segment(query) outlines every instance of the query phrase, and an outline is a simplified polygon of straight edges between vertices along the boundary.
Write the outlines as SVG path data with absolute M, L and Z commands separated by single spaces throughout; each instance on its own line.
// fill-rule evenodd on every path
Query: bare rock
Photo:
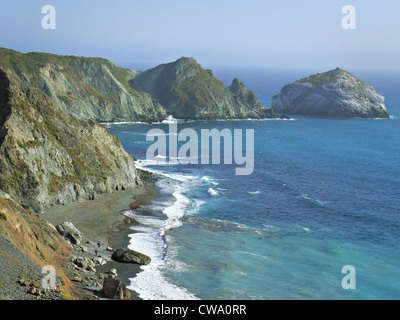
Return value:
M 121 280 L 114 278 L 105 278 L 103 284 L 103 292 L 106 297 L 110 299 L 117 300 L 126 300 L 130 299 L 131 295 L 131 293 L 127 290 L 126 286 Z
M 56 226 L 57 231 L 65 238 L 71 242 L 73 244 L 79 245 L 82 240 L 82 233 L 70 222 L 66 221 Z
M 323 73 L 318 73 L 291 83 L 283 87 L 280 93 L 273 97 L 271 106 L 277 112 L 282 113 L 302 115 L 330 117 L 350 117 L 373 118 L 387 118 L 389 117 L 384 104 L 384 97 L 374 90 L 374 88 L 357 78 L 349 72 L 339 68 Z
M 151 262 L 151 258 L 146 255 L 130 249 L 123 249 L 119 248 L 114 251 L 112 255 L 112 259 L 113 259 L 120 262 L 127 263 L 134 263 L 142 265 L 146 265 L 150 263 Z

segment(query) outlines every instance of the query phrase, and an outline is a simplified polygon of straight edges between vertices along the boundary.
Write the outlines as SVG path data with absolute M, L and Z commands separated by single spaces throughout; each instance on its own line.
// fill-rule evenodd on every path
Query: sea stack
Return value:
M 384 97 L 380 94 L 371 86 L 365 83 L 347 71 L 339 68 L 323 73 L 318 73 L 291 83 L 283 87 L 280 93 L 273 97 L 271 106 L 276 112 L 297 115 L 303 115 L 329 117 L 350 117 L 373 118 L 389 118 L 384 102 Z

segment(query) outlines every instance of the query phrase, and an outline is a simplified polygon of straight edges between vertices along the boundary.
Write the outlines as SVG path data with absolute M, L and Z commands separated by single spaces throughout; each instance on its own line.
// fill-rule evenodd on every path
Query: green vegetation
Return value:
M 26 147 L 29 148 L 39 147 L 44 145 L 44 142 L 42 141 L 32 140 L 30 140 L 25 142 Z
M 58 99 L 59 99 L 64 102 L 64 103 L 69 104 L 72 102 L 72 98 L 68 95 L 64 94 L 57 94 Z
M 335 69 L 324 73 L 318 73 L 302 79 L 298 80 L 298 82 L 310 83 L 313 85 L 321 85 L 333 82 L 334 81 L 339 77 L 344 75 L 348 71 L 338 68 Z
M 114 77 L 118 80 L 133 97 L 144 103 L 139 93 L 130 87 L 129 82 L 130 75 L 127 70 L 116 65 L 110 61 L 102 58 L 92 57 L 86 57 L 59 55 L 47 53 L 37 52 L 21 53 L 13 50 L 0 47 L 0 66 L 4 68 L 13 70 L 19 76 L 24 74 L 29 76 L 31 86 L 38 87 L 38 69 L 43 68 L 47 65 L 61 66 L 64 75 L 71 80 L 77 83 L 82 82 L 78 79 L 82 76 L 82 70 L 93 64 L 97 66 L 98 70 L 102 70 L 102 66 L 106 66 Z M 89 94 L 102 99 L 110 98 L 90 87 L 86 82 L 82 91 L 85 91 Z M 58 94 L 58 98 L 68 104 L 72 101 L 71 95 L 67 94 Z M 56 74 L 50 69 L 50 76 L 54 81 Z M 111 97 L 115 100 L 117 97 Z
M 57 276 L 57 278 L 63 286 L 65 286 L 65 282 L 63 278 L 59 276 Z
M 336 68 L 336 69 L 322 73 L 318 73 L 302 79 L 298 80 L 298 82 L 309 83 L 310 83 L 315 86 L 320 85 L 321 85 L 333 82 L 337 79 L 345 75 L 347 75 L 356 79 L 364 86 L 368 85 L 362 81 L 349 72 L 345 70 L 338 68 Z
M 43 141 L 31 140 L 24 142 L 19 141 L 21 140 L 16 140 L 17 143 L 20 148 L 24 149 L 26 153 L 29 153 L 28 148 L 31 148 L 43 146 L 44 142 Z
M 30 153 L 29 152 L 27 148 L 24 143 L 19 140 L 16 140 L 17 143 L 20 148 L 24 149 L 26 153 Z
M 0 215 L 0 220 L 7 221 L 7 217 L 5 213 L 3 212 L 1 212 Z
M 59 191 L 63 188 L 64 188 L 68 180 L 67 180 L 66 176 L 59 177 L 52 172 L 51 172 L 48 186 L 50 194 L 51 193 L 55 193 Z
M 215 78 L 216 77 L 211 76 L 209 72 L 203 69 L 199 68 L 196 74 L 182 81 L 177 84 L 175 84 L 173 88 L 178 95 L 182 103 L 187 104 L 191 104 L 197 107 L 202 108 L 207 108 L 214 105 L 215 100 L 220 100 L 224 99 L 224 84 L 220 81 Z

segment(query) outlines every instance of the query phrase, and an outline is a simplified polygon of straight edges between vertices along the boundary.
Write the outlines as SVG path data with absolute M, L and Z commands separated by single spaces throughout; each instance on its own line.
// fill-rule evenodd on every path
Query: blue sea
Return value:
M 159 128 L 168 133 L 170 120 L 157 124 L 123 123 L 106 123 L 112 133 L 121 139 L 122 144 L 127 151 L 138 158 L 137 166 L 157 173 L 162 177 L 157 183 L 161 196 L 150 205 L 125 213 L 142 223 L 131 228 L 129 248 L 148 254 L 153 261 L 132 278 L 129 287 L 144 299 L 400 299 L 400 147 L 400 75 L 388 74 L 354 73 L 386 97 L 386 106 L 392 119 L 344 119 L 340 120 L 293 116 L 293 120 L 265 120 L 178 122 L 178 131 L 191 127 L 200 134 L 200 129 L 253 129 L 255 134 L 254 171 L 251 175 L 235 175 L 236 164 L 204 165 L 186 165 L 146 160 L 146 150 L 153 142 L 145 141 L 148 130 Z M 228 85 L 236 75 L 253 91 L 265 107 L 269 107 L 272 96 L 285 84 L 312 73 L 308 71 L 285 72 L 256 70 L 214 70 L 214 74 Z M 352 265 L 355 271 L 355 289 L 344 289 L 342 267 Z

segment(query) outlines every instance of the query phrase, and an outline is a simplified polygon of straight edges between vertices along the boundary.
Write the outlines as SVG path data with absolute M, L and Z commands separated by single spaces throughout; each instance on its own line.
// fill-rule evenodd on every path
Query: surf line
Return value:
M 216 128 L 210 129 L 201 129 L 200 140 L 196 130 L 189 128 L 185 128 L 178 133 L 178 126 L 176 122 L 169 123 L 169 132 L 165 133 L 163 129 L 157 128 L 149 130 L 146 135 L 146 141 L 156 141 L 146 150 L 146 159 L 156 161 L 168 161 L 168 164 L 199 164 L 199 157 L 201 164 L 210 164 L 210 138 L 211 140 L 211 164 L 221 164 L 221 141 L 223 137 L 223 154 L 224 164 L 232 165 L 234 161 L 237 166 L 235 169 L 235 175 L 249 175 L 253 173 L 254 169 L 254 129 L 246 129 L 245 136 L 245 148 L 243 145 L 243 134 L 242 129 L 234 129 L 232 135 L 232 130 L 225 128 L 220 131 Z M 178 150 L 178 141 L 182 142 L 186 142 Z M 167 153 L 167 136 L 168 138 L 168 156 Z M 199 155 L 199 141 L 201 146 Z M 245 155 L 242 154 L 245 149 Z

